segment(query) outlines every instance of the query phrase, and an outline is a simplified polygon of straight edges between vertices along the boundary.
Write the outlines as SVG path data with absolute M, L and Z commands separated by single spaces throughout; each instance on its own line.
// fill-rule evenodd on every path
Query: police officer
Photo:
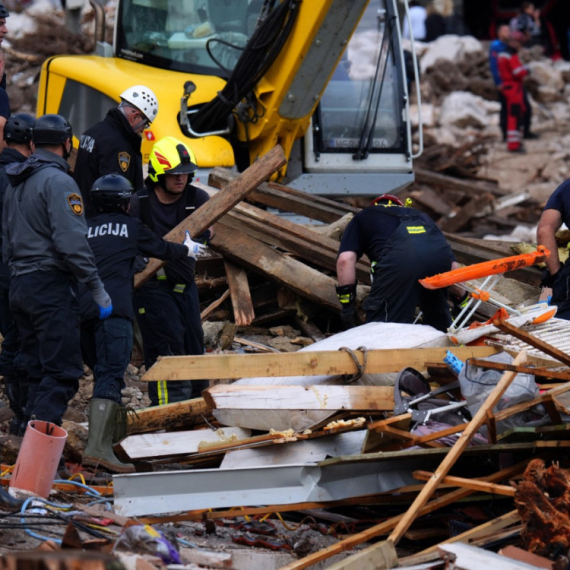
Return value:
M 89 247 L 82 200 L 75 182 L 67 174 L 69 167 L 66 161 L 72 148 L 72 129 L 64 117 L 48 114 L 37 119 L 32 130 L 32 140 L 36 150 L 25 162 L 9 165 L 6 170 L 10 184 L 5 192 L 3 218 L 3 258 L 10 268 L 10 305 L 20 333 L 20 346 L 28 374 L 29 392 L 26 415 L 60 425 L 69 400 L 78 390 L 78 380 L 83 374 L 79 336 L 79 308 L 75 292 L 77 282 L 84 283 L 89 287 L 98 306 L 100 318 L 107 318 L 112 312 L 111 300 L 98 275 L 94 257 Z
M 453 261 L 452 251 L 441 231 L 427 215 L 404 205 L 398 197 L 383 194 L 353 218 L 347 227 L 342 238 L 337 261 L 337 272 L 338 284 L 336 291 L 342 307 L 341 318 L 345 328 L 353 327 L 356 308 L 356 262 L 365 253 L 371 261 L 372 281 L 371 291 L 363 306 L 366 312 L 366 322 L 384 322 L 413 323 L 417 305 L 423 311 L 423 323 L 445 332 L 452 322 L 445 289 L 427 291 L 417 280 L 451 270 Z
M 130 361 L 133 339 L 133 325 L 134 317 L 132 300 L 134 265 L 137 254 L 173 261 L 191 256 L 195 257 L 198 250 L 206 246 L 195 244 L 187 237 L 185 245 L 172 243 L 161 239 L 138 219 L 127 215 L 126 210 L 133 192 L 133 187 L 129 180 L 117 174 L 108 174 L 96 180 L 90 192 L 95 215 L 88 220 L 88 241 L 95 258 L 100 277 L 112 300 L 114 314 L 108 319 L 100 321 L 97 306 L 89 289 L 84 284 L 80 288 L 80 303 L 82 319 L 81 341 L 84 360 L 94 372 L 94 388 L 89 417 L 89 437 L 82 463 L 97 467 L 101 465 L 114 472 L 134 472 L 134 466 L 120 462 L 113 453 L 113 437 L 116 426 L 120 421 L 121 389 L 124 385 L 124 373 Z
M 9 291 L 10 275 L 8 266 L 0 261 L 0 332 L 3 338 L 0 356 L 0 373 L 4 378 L 5 391 L 11 408 L 15 415 L 9 427 L 9 433 L 16 435 L 23 435 L 25 428 L 24 409 L 27 398 L 27 379 L 25 371 L 16 361 L 19 344 L 19 337 L 16 325 L 9 306 Z M 34 117 L 23 112 L 12 116 L 7 120 L 4 131 L 4 139 L 7 145 L 0 154 L 0 219 L 1 221 L 4 195 L 9 182 L 5 169 L 10 164 L 23 162 L 32 154 L 31 140 Z
M 93 212 L 89 202 L 89 192 L 95 180 L 106 174 L 117 173 L 126 177 L 137 190 L 143 187 L 143 177 L 141 147 L 141 139 L 144 129 L 148 128 L 158 113 L 158 101 L 152 90 L 142 85 L 138 85 L 125 90 L 120 96 L 121 102 L 118 107 L 111 109 L 103 120 L 87 130 L 81 137 L 74 172 L 74 178 L 80 189 L 86 205 L 86 214 L 89 218 Z
M 174 355 L 199 355 L 204 353 L 203 334 L 200 317 L 198 293 L 194 278 L 195 260 L 190 257 L 169 264 L 154 277 L 135 291 L 134 300 L 135 311 L 142 337 L 144 358 L 147 369 L 161 356 Z M 185 144 L 173 137 L 165 137 L 155 144 L 150 155 L 148 176 L 145 188 L 136 193 L 131 200 L 130 214 L 139 218 L 161 238 L 208 200 L 208 194 L 190 184 L 197 167 L 193 152 Z M 177 381 L 170 382 L 149 383 L 149 396 L 153 405 L 160 405 L 187 399 L 198 393 L 207 385 L 203 382 Z M 212 236 L 212 227 L 204 235 L 195 237 L 200 242 Z

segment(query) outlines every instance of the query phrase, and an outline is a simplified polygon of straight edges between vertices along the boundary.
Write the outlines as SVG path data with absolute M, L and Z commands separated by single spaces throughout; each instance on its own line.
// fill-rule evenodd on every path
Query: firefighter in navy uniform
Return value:
M 141 146 L 143 130 L 148 128 L 158 113 L 158 101 L 153 91 L 141 84 L 125 90 L 120 96 L 121 102 L 119 106 L 110 110 L 104 120 L 91 127 L 81 137 L 74 172 L 74 178 L 80 188 L 85 204 L 86 216 L 90 217 L 93 213 L 90 203 L 89 192 L 95 180 L 106 174 L 117 173 L 127 178 L 136 190 L 143 188 L 143 176 Z
M 37 119 L 32 130 L 32 140 L 36 150 L 26 161 L 9 165 L 6 170 L 10 184 L 5 192 L 2 224 L 3 236 L 3 259 L 10 267 L 10 304 L 20 335 L 20 349 L 28 375 L 28 400 L 26 408 L 26 416 L 60 425 L 69 401 L 77 391 L 83 371 L 79 335 L 80 331 L 79 308 L 76 295 L 77 283 L 84 283 L 92 292 L 102 320 L 112 313 L 111 301 L 98 275 L 94 257 L 87 242 L 87 228 L 83 212 L 83 204 L 76 184 L 68 174 L 69 166 L 66 161 L 72 148 L 72 130 L 66 119 L 58 115 L 47 114 Z
M 114 472 L 134 472 L 134 466 L 119 461 L 113 453 L 113 436 L 116 425 L 120 420 L 121 390 L 124 385 L 124 373 L 129 363 L 132 349 L 134 316 L 132 301 L 134 268 L 135 258 L 138 254 L 170 261 L 174 261 L 192 256 L 205 246 L 193 243 L 188 236 L 183 245 L 169 242 L 161 239 L 138 219 L 127 215 L 126 211 L 133 191 L 130 181 L 117 174 L 109 174 L 96 180 L 90 192 L 95 215 L 88 220 L 88 241 L 95 258 L 100 277 L 113 302 L 113 315 L 102 322 L 98 317 L 97 306 L 89 289 L 84 286 L 80 287 L 79 296 L 82 318 L 81 341 L 84 360 L 94 373 L 94 387 L 89 416 L 89 438 L 82 462 L 94 466 L 102 465 Z
M 0 261 L 0 332 L 3 338 L 0 356 L 0 373 L 4 378 L 5 392 L 8 398 L 10 407 L 15 414 L 10 424 L 9 430 L 11 434 L 23 436 L 26 425 L 24 411 L 27 399 L 27 376 L 25 370 L 18 357 L 19 339 L 17 327 L 9 307 L 9 295 L 10 275 L 8 266 Z M 9 164 L 24 162 L 32 153 L 31 142 L 34 117 L 28 114 L 20 113 L 9 117 L 5 125 L 3 136 L 7 146 L 3 149 L 0 155 L 0 219 L 1 221 L 4 195 L 9 182 L 5 169 Z
M 204 353 L 204 345 L 197 287 L 194 279 L 195 259 L 187 258 L 169 264 L 154 277 L 136 290 L 134 296 L 135 313 L 142 337 L 144 358 L 147 369 L 161 356 L 176 355 L 199 355 Z M 175 137 L 165 137 L 155 144 L 150 155 L 148 176 L 145 188 L 132 196 L 130 214 L 139 218 L 161 238 L 208 200 L 208 194 L 190 184 L 197 167 L 193 151 Z M 160 405 L 188 399 L 197 395 L 207 386 L 207 382 L 185 381 L 162 381 L 149 384 L 149 396 L 153 405 Z M 193 236 L 200 243 L 212 236 L 212 227 L 203 236 Z
M 412 208 L 404 206 L 396 196 L 382 195 L 355 216 L 346 229 L 342 238 L 337 261 L 337 294 L 342 307 L 341 318 L 345 328 L 353 327 L 356 308 L 356 280 L 355 269 L 357 260 L 364 254 L 371 260 L 372 290 L 363 305 L 366 312 L 366 322 L 384 322 L 413 323 L 417 305 L 423 313 L 422 322 L 444 332 L 452 324 L 446 289 L 426 290 L 417 280 L 451 270 L 454 260 L 452 251 L 441 231 L 427 215 Z

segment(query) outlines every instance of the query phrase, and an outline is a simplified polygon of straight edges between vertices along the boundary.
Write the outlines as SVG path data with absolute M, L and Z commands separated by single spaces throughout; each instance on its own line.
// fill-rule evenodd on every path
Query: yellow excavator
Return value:
M 98 0 L 91 0 L 96 16 L 97 54 L 84 56 L 58 55 L 47 59 L 42 68 L 38 97 L 37 114 L 58 113 L 68 118 L 78 136 L 98 121 L 119 101 L 119 94 L 132 85 L 143 84 L 154 90 L 160 104 L 157 118 L 143 136 L 143 158 L 145 162 L 154 142 L 164 136 L 180 137 L 194 150 L 202 175 L 215 166 L 234 167 L 241 171 L 279 142 L 289 161 L 276 179 L 303 191 L 332 197 L 375 196 L 385 192 L 396 192 L 413 181 L 411 132 L 406 72 L 396 0 L 118 0 L 113 47 L 103 41 L 105 13 Z M 415 53 L 411 59 L 417 74 Z

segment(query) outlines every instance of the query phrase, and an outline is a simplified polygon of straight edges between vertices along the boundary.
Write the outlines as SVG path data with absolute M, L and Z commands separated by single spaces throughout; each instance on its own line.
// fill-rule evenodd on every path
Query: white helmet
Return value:
M 158 101 L 153 91 L 147 87 L 140 85 L 136 85 L 125 90 L 120 96 L 121 100 L 135 107 L 144 114 L 150 123 L 155 119 L 158 112 Z

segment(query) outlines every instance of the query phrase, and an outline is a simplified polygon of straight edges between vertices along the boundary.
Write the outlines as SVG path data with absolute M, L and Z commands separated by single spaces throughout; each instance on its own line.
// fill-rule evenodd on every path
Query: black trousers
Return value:
M 29 393 L 25 414 L 40 420 L 49 421 L 60 425 L 69 401 L 77 391 L 83 371 L 80 346 L 79 308 L 76 296 L 75 282 L 71 275 L 56 271 L 38 271 L 11 278 L 10 289 L 10 306 L 20 334 L 21 359 L 28 373 Z
M 198 292 L 195 282 L 178 286 L 167 281 L 156 280 L 148 282 L 136 290 L 134 296 L 134 307 L 143 342 L 143 352 L 147 371 L 156 361 L 158 356 L 181 355 L 200 355 L 204 353 L 203 329 L 201 325 Z M 180 401 L 199 396 L 202 390 L 208 387 L 208 381 L 160 381 L 149 383 L 149 395 L 152 405 L 161 405 Z
M 0 265 L 0 332 L 3 338 L 2 343 L 2 348 L 0 354 L 0 374 L 6 378 L 14 378 L 22 376 L 22 371 L 17 369 L 16 360 L 19 348 L 19 338 L 17 326 L 11 311 L 9 301 L 10 277 L 2 270 L 7 267 Z

